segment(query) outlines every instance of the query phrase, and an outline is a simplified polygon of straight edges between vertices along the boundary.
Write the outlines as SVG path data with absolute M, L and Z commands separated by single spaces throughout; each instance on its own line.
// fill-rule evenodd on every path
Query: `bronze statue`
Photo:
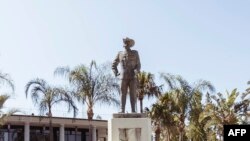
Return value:
M 128 38 L 123 39 L 123 40 L 125 51 L 120 51 L 117 55 L 112 65 L 112 69 L 116 77 L 120 75 L 121 79 L 120 89 L 121 91 L 121 109 L 120 113 L 124 113 L 125 112 L 126 98 L 127 92 L 129 88 L 130 99 L 131 107 L 131 112 L 133 113 L 137 111 L 135 111 L 136 103 L 136 86 L 137 82 L 136 78 L 136 74 L 140 72 L 140 67 L 141 67 L 139 55 L 137 51 L 135 50 L 131 50 L 131 47 L 133 47 L 135 43 L 134 40 L 127 37 Z M 121 70 L 119 74 L 117 67 L 120 62 Z

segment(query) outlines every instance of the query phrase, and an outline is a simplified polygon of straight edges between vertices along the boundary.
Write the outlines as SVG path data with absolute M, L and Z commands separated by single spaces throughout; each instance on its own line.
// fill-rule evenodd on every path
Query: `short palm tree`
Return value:
M 8 95 L 0 95 L 0 125 L 4 125 L 6 118 L 7 118 L 13 114 L 17 112 L 18 112 L 20 111 L 16 109 L 12 109 L 6 112 L 2 111 L 4 103 L 11 97 Z
M 45 112 L 48 112 L 49 122 L 50 137 L 50 141 L 53 141 L 53 136 L 52 117 L 52 109 L 54 105 L 60 103 L 60 102 L 64 102 L 67 104 L 69 113 L 73 108 L 73 112 L 74 116 L 75 117 L 77 113 L 77 109 L 73 101 L 69 92 L 68 91 L 61 88 L 53 87 L 49 85 L 48 84 L 45 80 L 41 79 L 35 79 L 30 81 L 26 84 L 25 89 L 26 99 L 29 93 L 34 103 L 34 104 L 39 106 L 40 115 L 44 115 Z
M 226 94 L 225 95 L 221 93 L 217 93 L 217 95 L 211 95 L 213 96 L 208 95 L 208 99 L 203 112 L 201 114 L 199 120 L 201 123 L 203 120 L 207 120 L 207 121 L 204 127 L 205 130 L 213 130 L 218 137 L 219 135 L 219 139 L 222 140 L 223 134 L 223 125 L 234 124 L 238 124 L 239 120 L 239 116 L 242 114 L 247 114 L 247 107 L 248 109 L 250 103 L 250 99 L 246 97 L 250 94 L 250 93 L 242 94 L 242 96 L 238 91 L 237 93 L 237 89 L 235 89 L 230 92 L 226 92 Z M 237 101 L 238 96 L 239 97 L 241 96 L 241 100 Z M 223 96 L 227 96 L 226 98 Z
M 115 96 L 114 90 L 117 90 L 117 84 L 114 77 L 113 76 L 107 69 L 108 68 L 107 64 L 103 64 L 102 66 L 97 66 L 95 62 L 96 61 L 92 61 L 89 67 L 87 67 L 84 65 L 80 65 L 71 70 L 69 67 L 59 67 L 55 70 L 55 74 L 58 74 L 66 77 L 71 85 L 74 89 L 74 93 L 76 98 L 83 103 L 87 103 L 86 104 L 88 108 L 87 113 L 89 121 L 90 120 L 92 120 L 94 115 L 93 108 L 96 103 L 102 103 L 110 105 L 113 104 L 117 106 L 119 105 L 119 102 L 116 95 Z
M 207 90 L 211 92 L 214 92 L 215 90 L 213 86 L 210 82 L 203 80 L 198 81 L 198 82 L 193 85 L 191 85 L 184 79 L 181 76 L 168 74 L 161 74 L 161 76 L 165 81 L 166 82 L 169 89 L 168 93 L 171 93 L 172 105 L 173 110 L 173 114 L 175 117 L 175 121 L 178 122 L 178 126 L 177 124 L 179 135 L 179 141 L 183 141 L 186 136 L 185 128 L 186 128 L 185 120 L 192 118 L 194 118 L 190 116 L 190 111 L 192 111 L 194 107 L 193 105 L 195 104 L 199 104 L 200 100 L 198 98 L 197 100 L 197 95 L 202 95 L 203 90 Z
M 137 91 L 138 99 L 140 102 L 140 112 L 143 113 L 143 102 L 144 96 L 148 96 L 148 98 L 154 97 L 158 97 L 157 98 L 161 95 L 161 86 L 156 86 L 155 81 L 154 83 L 154 78 L 153 74 L 149 73 L 143 71 L 143 72 L 138 73 L 137 76 L 138 86 Z
M 205 141 L 210 140 L 212 139 L 207 139 L 207 137 L 209 133 L 204 130 L 204 126 L 205 126 L 207 120 L 205 120 L 201 122 L 199 122 L 199 117 L 201 113 L 202 113 L 204 109 L 204 105 L 202 103 L 202 94 L 199 93 L 201 92 L 196 92 L 193 97 L 194 97 L 192 101 L 190 102 L 191 106 L 190 112 L 189 113 L 190 117 L 189 119 L 189 123 L 185 130 L 186 130 L 186 134 L 189 140 L 190 139 L 192 141 Z
M 154 140 L 159 141 L 160 139 L 160 133 L 162 133 L 163 134 L 162 139 L 165 141 L 175 141 L 177 140 L 176 136 L 178 135 L 177 132 L 177 122 L 175 121 L 173 113 L 174 113 L 175 108 L 173 104 L 173 100 L 171 96 L 171 93 L 165 93 L 158 101 L 158 102 L 152 105 L 152 109 L 150 110 L 149 114 L 152 120 L 155 127 L 155 131 L 156 139 Z

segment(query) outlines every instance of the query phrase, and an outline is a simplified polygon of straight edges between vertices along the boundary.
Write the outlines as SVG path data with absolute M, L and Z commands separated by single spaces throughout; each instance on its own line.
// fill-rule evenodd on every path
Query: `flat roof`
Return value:
M 90 124 L 91 125 L 94 126 L 97 128 L 107 128 L 107 120 L 99 120 L 95 119 L 91 121 L 90 121 L 87 119 L 77 118 L 59 117 L 52 117 L 52 121 L 53 127 L 59 127 L 62 125 L 64 125 L 66 127 L 71 127 L 88 128 Z M 32 126 L 48 126 L 49 124 L 49 117 L 45 116 L 26 115 L 18 115 L 14 114 L 16 115 L 12 115 L 6 119 L 6 124 L 15 125 L 24 125 L 25 123 L 29 123 L 31 127 Z

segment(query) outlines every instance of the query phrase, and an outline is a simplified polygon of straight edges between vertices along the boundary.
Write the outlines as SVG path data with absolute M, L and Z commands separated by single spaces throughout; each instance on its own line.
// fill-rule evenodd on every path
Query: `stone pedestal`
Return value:
M 108 140 L 111 141 L 124 141 L 121 139 L 124 139 L 126 141 L 151 141 L 151 133 L 152 135 L 151 128 L 151 122 L 150 118 L 147 118 L 145 114 L 130 113 L 128 114 L 122 114 L 118 113 L 120 114 L 113 114 L 113 118 L 112 119 L 108 121 Z

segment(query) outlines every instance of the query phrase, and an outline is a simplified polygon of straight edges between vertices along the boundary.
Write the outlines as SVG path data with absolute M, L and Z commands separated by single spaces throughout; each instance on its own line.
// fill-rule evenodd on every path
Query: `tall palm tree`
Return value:
M 174 109 L 173 114 L 175 117 L 175 121 L 178 122 L 179 141 L 183 141 L 186 137 L 185 126 L 186 128 L 185 121 L 186 120 L 190 118 L 190 114 L 189 114 L 193 107 L 192 106 L 197 100 L 197 95 L 201 95 L 204 90 L 207 90 L 211 92 L 214 92 L 215 90 L 213 86 L 210 82 L 203 80 L 198 81 L 198 82 L 193 85 L 191 85 L 184 79 L 180 76 L 176 75 L 166 74 L 162 73 L 161 76 L 164 79 L 167 84 L 169 88 L 169 92 L 171 93 L 171 98 L 173 102 L 172 104 L 173 104 Z
M 158 98 L 161 94 L 161 90 L 160 92 L 161 86 L 156 86 L 156 83 L 155 85 L 153 74 L 149 73 L 143 71 L 143 72 L 138 73 L 137 75 L 138 87 L 137 89 L 138 99 L 140 102 L 140 112 L 143 113 L 143 100 L 145 95 L 149 97 L 148 98 L 152 97 L 156 97 Z
M 199 121 L 207 120 L 207 121 L 204 127 L 205 130 L 213 130 L 218 137 L 219 135 L 219 140 L 223 140 L 223 125 L 234 124 L 238 124 L 239 122 L 240 115 L 245 114 L 247 114 L 247 108 L 249 107 L 250 101 L 249 97 L 247 97 L 250 93 L 247 93 L 241 94 L 236 90 L 238 89 L 235 89 L 230 92 L 226 92 L 226 94 L 218 93 L 216 94 L 218 95 L 211 95 L 213 96 L 208 95 L 208 99 L 203 112 L 202 112 L 200 116 Z M 241 97 L 241 100 L 237 101 L 237 97 Z M 223 96 L 227 96 L 226 98 Z
M 53 87 L 49 85 L 48 84 L 45 80 L 37 78 L 28 82 L 25 87 L 25 91 L 26 97 L 26 99 L 29 93 L 34 103 L 34 104 L 39 106 L 40 115 L 44 115 L 45 112 L 48 112 L 49 122 L 50 137 L 50 141 L 53 141 L 53 136 L 52 117 L 52 107 L 56 104 L 61 103 L 59 102 L 64 102 L 67 104 L 69 113 L 73 108 L 73 113 L 75 118 L 78 109 L 77 109 L 68 91 L 61 88 Z
M 88 120 L 92 120 L 94 115 L 93 108 L 96 103 L 101 103 L 110 105 L 113 104 L 118 107 L 119 103 L 119 102 L 116 95 L 115 96 L 114 90 L 117 90 L 118 86 L 115 79 L 112 74 L 108 70 L 107 72 L 108 66 L 107 64 L 100 65 L 102 66 L 97 66 L 95 61 L 91 61 L 89 68 L 84 65 L 80 65 L 71 70 L 69 67 L 60 67 L 56 68 L 55 73 L 57 75 L 66 76 L 69 82 L 73 87 L 74 94 L 77 99 L 83 103 L 87 103 L 86 104 L 88 108 L 87 112 Z

